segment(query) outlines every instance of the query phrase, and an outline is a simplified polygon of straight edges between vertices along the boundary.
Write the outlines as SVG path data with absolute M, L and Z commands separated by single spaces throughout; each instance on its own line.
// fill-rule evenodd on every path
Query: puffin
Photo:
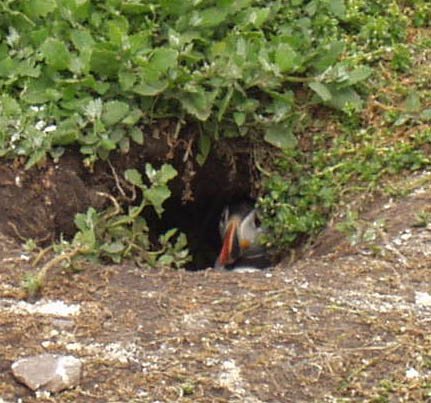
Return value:
M 261 227 L 256 208 L 247 203 L 241 203 L 237 205 L 225 207 L 221 215 L 220 224 L 220 233 L 222 240 L 222 247 L 214 266 L 217 269 L 224 269 L 228 270 L 244 268 L 257 269 L 263 269 L 272 265 L 266 250 L 261 244 L 259 240 L 264 231 Z

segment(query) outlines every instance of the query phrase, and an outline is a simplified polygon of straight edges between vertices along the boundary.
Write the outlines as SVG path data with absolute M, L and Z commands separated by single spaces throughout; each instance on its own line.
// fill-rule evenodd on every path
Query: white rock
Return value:
M 24 358 L 14 362 L 12 368 L 13 375 L 21 382 L 34 391 L 39 390 L 43 390 L 55 393 L 75 386 L 79 383 L 82 365 L 80 360 L 72 356 L 59 356 L 51 354 L 41 354 L 41 355 Z

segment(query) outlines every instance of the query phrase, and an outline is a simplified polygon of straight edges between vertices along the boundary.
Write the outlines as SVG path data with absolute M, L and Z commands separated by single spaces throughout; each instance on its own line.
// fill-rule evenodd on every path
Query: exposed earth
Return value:
M 39 301 L 25 300 L 20 283 L 24 273 L 35 270 L 31 263 L 36 255 L 27 253 L 17 241 L 3 235 L 0 241 L 0 402 L 46 402 L 270 402 L 431 401 L 431 228 L 427 220 L 431 197 L 431 174 L 424 173 L 408 179 L 409 184 L 418 184 L 409 195 L 392 200 L 380 199 L 368 203 L 366 210 L 342 233 L 333 222 L 298 258 L 288 257 L 273 269 L 250 273 L 243 273 L 208 270 L 197 271 L 143 270 L 131 264 L 113 265 L 89 265 L 83 272 L 73 272 L 56 269 L 50 271 Z M 83 372 L 79 386 L 50 396 L 36 394 L 15 380 L 10 365 L 19 358 L 38 354 L 43 352 L 72 355 L 82 360 Z M 37 308 L 41 304 L 60 300 L 76 311 L 51 314 Z

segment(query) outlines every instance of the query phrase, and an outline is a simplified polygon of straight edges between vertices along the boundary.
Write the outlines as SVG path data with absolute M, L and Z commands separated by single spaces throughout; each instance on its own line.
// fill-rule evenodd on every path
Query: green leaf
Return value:
M 107 151 L 112 151 L 116 149 L 116 142 L 109 138 L 106 137 L 101 140 L 100 144 L 103 149 Z
M 15 116 L 21 114 L 22 112 L 18 102 L 15 99 L 8 95 L 2 95 L 0 99 L 0 103 L 2 114 L 5 116 Z
M 243 125 L 245 123 L 246 115 L 244 112 L 235 112 L 234 115 L 234 119 L 237 126 L 239 127 Z
M 197 117 L 199 120 L 204 121 L 208 119 L 212 111 L 213 101 L 215 97 L 216 93 L 214 92 L 207 92 L 201 88 L 198 88 L 196 92 L 193 93 L 189 92 L 190 93 L 185 92 L 178 97 L 187 112 Z
M 50 97 L 48 93 L 46 88 L 33 88 L 29 86 L 23 93 L 21 99 L 25 102 L 32 105 L 43 104 L 49 101 Z
M 401 113 L 397 119 L 393 124 L 394 126 L 399 127 L 405 124 L 410 120 L 411 120 L 411 114 Z
M 70 37 L 72 42 L 76 48 L 82 51 L 82 50 L 91 49 L 93 46 L 95 42 L 90 32 L 86 30 L 82 29 L 81 30 L 77 30 L 73 29 L 70 35 Z
M 84 112 L 89 119 L 93 121 L 100 119 L 103 109 L 103 104 L 101 98 L 96 98 L 98 99 L 91 99 L 88 103 L 84 108 Z
M 124 251 L 126 247 L 122 242 L 118 241 L 113 241 L 115 242 L 108 243 L 104 243 L 104 244 L 100 246 L 100 249 L 110 254 L 120 254 Z
M 267 104 L 265 108 L 265 112 L 272 115 L 274 120 L 275 121 L 279 122 L 285 119 L 291 111 L 292 107 L 294 103 L 294 97 L 293 92 L 279 93 L 272 91 L 268 93 L 273 97 L 273 101 Z
M 155 171 L 156 175 L 149 173 L 154 171 L 151 165 L 147 163 L 145 169 L 146 173 L 150 180 L 150 181 L 165 184 L 169 181 L 176 177 L 178 173 L 177 171 L 172 165 L 168 164 L 163 164 L 159 171 Z
M 124 26 L 125 22 L 123 18 L 119 17 L 114 21 L 109 21 L 107 22 L 109 41 L 114 44 L 118 47 L 121 47 L 123 42 L 127 40 L 127 27 Z
M 75 215 L 74 220 L 75 225 L 82 231 L 91 230 L 93 230 L 96 226 L 98 222 L 99 218 L 99 216 L 95 208 L 91 207 L 89 207 L 86 213 L 79 213 Z
M 413 92 L 407 96 L 405 103 L 405 105 L 407 112 L 412 113 L 416 113 L 420 111 L 421 109 L 421 103 L 420 98 L 417 92 Z
M 233 94 L 233 87 L 229 87 L 224 98 L 223 99 L 219 107 L 219 110 L 217 116 L 217 120 L 220 122 L 222 119 L 226 111 L 227 107 L 228 107 Z
M 117 74 L 121 66 L 121 63 L 118 57 L 116 52 L 106 49 L 101 48 L 97 49 L 94 49 L 91 55 L 90 64 L 91 70 L 97 73 L 111 77 L 115 77 Z
M 52 147 L 50 151 L 49 150 L 49 154 L 54 162 L 57 163 L 66 150 L 65 151 L 64 147 Z
M 183 49 L 185 45 L 193 41 L 193 40 L 201 38 L 201 35 L 196 31 L 186 32 L 180 33 L 170 28 L 168 31 L 168 34 L 169 44 L 171 48 L 182 49 Z
M 199 149 L 199 153 L 196 158 L 196 160 L 200 166 L 203 166 L 209 154 L 211 147 L 211 140 L 209 135 L 204 134 L 200 136 Z
M 168 82 L 167 80 L 164 80 L 160 81 L 153 81 L 150 83 L 143 82 L 143 83 L 136 85 L 133 89 L 134 92 L 140 95 L 147 96 L 155 96 L 161 93 L 166 89 L 168 88 Z
M 293 71 L 298 67 L 298 63 L 299 59 L 297 54 L 289 44 L 283 43 L 277 47 L 275 58 L 275 62 L 279 68 L 281 72 L 289 72 Z
M 78 140 L 79 136 L 79 132 L 76 130 L 70 129 L 72 130 L 66 131 L 55 131 L 52 135 L 52 137 L 51 141 L 52 145 L 64 145 L 64 146 L 73 144 L 74 143 Z
M 341 19 L 344 19 L 345 17 L 345 13 L 346 9 L 345 7 L 344 0 L 329 0 L 329 10 L 336 16 Z
M 43 43 L 50 35 L 50 30 L 46 27 L 42 27 L 39 29 L 37 29 L 31 32 L 31 40 L 34 46 L 40 47 Z M 0 58 L 1 60 L 1 55 Z
M 421 112 L 420 117 L 423 121 L 429 122 L 430 120 L 431 122 L 431 109 L 425 109 Z
M 135 108 L 123 119 L 121 123 L 130 126 L 137 124 L 140 119 L 142 118 L 143 114 L 143 113 L 140 109 L 136 108 Z
M 107 126 L 111 126 L 118 122 L 122 119 L 127 115 L 129 111 L 129 107 L 126 103 L 119 101 L 112 101 L 104 104 L 103 107 L 102 120 Z
M 39 150 L 32 153 L 25 166 L 25 168 L 26 170 L 39 163 L 45 161 L 46 157 L 46 151 L 44 150 Z
M 167 231 L 167 232 L 160 236 L 160 240 L 162 244 L 164 244 L 170 241 L 173 236 L 178 232 L 178 229 L 176 228 L 171 228 L 171 229 Z
M 158 216 L 160 217 L 164 211 L 162 204 L 170 197 L 171 193 L 170 189 L 166 185 L 162 185 L 156 186 L 154 185 L 150 188 L 148 188 L 143 191 L 144 196 L 151 204 L 155 210 Z
M 73 240 L 73 244 L 78 245 L 81 247 L 84 247 L 89 250 L 94 251 L 97 245 L 96 236 L 93 230 L 84 230 L 86 231 L 81 231 L 76 233 Z
M 227 10 L 224 10 L 217 7 L 212 7 L 204 10 L 195 11 L 190 14 L 191 15 L 188 21 L 191 26 L 194 27 L 206 28 L 211 27 L 218 25 L 226 19 Z
M 332 98 L 328 101 L 328 105 L 329 105 L 339 110 L 343 110 L 346 106 L 348 104 L 354 107 L 355 110 L 358 111 L 362 109 L 362 101 L 360 97 L 354 89 L 350 87 L 344 88 L 339 88 L 339 89 L 334 86 L 331 87 Z
M 119 76 L 119 80 L 122 90 L 126 91 L 131 89 L 136 82 L 137 81 L 137 77 L 134 73 L 126 71 L 120 71 Z
M 304 8 L 304 10 L 310 17 L 314 17 L 315 13 L 316 13 L 317 9 L 318 2 L 314 0 L 309 2 L 308 3 Z
M 79 132 L 77 122 L 75 118 L 70 118 L 64 120 L 57 128 L 52 135 L 51 141 L 53 145 L 68 145 L 72 144 L 77 140 L 79 136 Z
M 34 64 L 34 60 L 32 59 L 28 59 L 19 63 L 16 67 L 15 73 L 20 76 L 26 76 L 36 78 L 40 76 L 41 71 L 40 66 L 35 66 Z
M 328 67 L 333 66 L 341 55 L 344 50 L 345 46 L 345 41 L 335 41 L 324 47 L 320 53 L 318 58 L 313 62 L 313 66 L 317 71 L 321 72 L 325 71 Z
M 135 169 L 127 169 L 124 174 L 127 181 L 138 187 L 142 188 L 144 185 L 143 183 L 141 174 Z
M 275 125 L 268 128 L 266 130 L 264 138 L 267 142 L 279 148 L 284 149 L 293 149 L 297 144 L 297 139 L 293 134 L 291 128 L 284 126 L 286 125 Z
M 27 14 L 29 14 L 33 17 L 45 17 L 57 8 L 57 4 L 55 0 L 29 0 L 23 3 Z
M 267 20 L 270 14 L 271 10 L 270 8 L 264 8 L 252 7 L 245 10 L 240 13 L 240 22 L 244 24 L 249 24 L 254 26 L 258 28 Z
M 157 48 L 154 52 L 150 62 L 149 67 L 161 73 L 165 73 L 168 70 L 177 66 L 178 53 L 176 50 L 167 48 Z
M 357 83 L 366 79 L 371 75 L 373 71 L 370 67 L 363 66 L 356 69 L 349 74 L 349 78 L 347 82 L 347 85 L 351 86 L 356 84 Z
M 136 127 L 134 127 L 130 130 L 129 134 L 133 141 L 138 144 L 141 145 L 145 144 L 144 143 L 144 136 L 142 130 Z
M 87 220 L 87 215 L 82 213 L 77 213 L 74 218 L 74 223 L 77 228 L 81 231 L 84 231 L 88 229 Z
M 127 137 L 125 137 L 121 139 L 119 143 L 121 153 L 126 154 L 130 151 L 130 139 Z
M 0 77 L 10 77 L 11 75 L 15 75 L 15 71 L 16 67 L 18 64 L 15 60 L 9 57 L 7 57 L 2 60 L 0 60 Z
M 56 70 L 65 70 L 69 68 L 71 57 L 69 52 L 65 44 L 61 41 L 57 39 L 52 38 L 48 38 L 41 46 L 41 51 L 46 60 L 47 64 Z
M 322 83 L 318 82 L 311 82 L 313 83 L 309 83 L 309 87 L 315 92 L 318 94 L 321 99 L 325 102 L 331 100 L 332 96 L 330 91 L 326 85 Z
M 164 254 L 160 256 L 157 261 L 158 264 L 164 266 L 170 266 L 175 261 L 175 257 L 169 254 Z

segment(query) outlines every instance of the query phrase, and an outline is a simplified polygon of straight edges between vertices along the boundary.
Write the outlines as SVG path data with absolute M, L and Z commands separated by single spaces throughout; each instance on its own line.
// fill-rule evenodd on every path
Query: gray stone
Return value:
M 55 393 L 75 386 L 79 383 L 82 365 L 80 360 L 72 356 L 59 356 L 52 354 L 41 354 L 41 355 L 24 358 L 14 362 L 12 365 L 12 370 L 15 377 L 31 389 L 35 391 L 40 389 Z

